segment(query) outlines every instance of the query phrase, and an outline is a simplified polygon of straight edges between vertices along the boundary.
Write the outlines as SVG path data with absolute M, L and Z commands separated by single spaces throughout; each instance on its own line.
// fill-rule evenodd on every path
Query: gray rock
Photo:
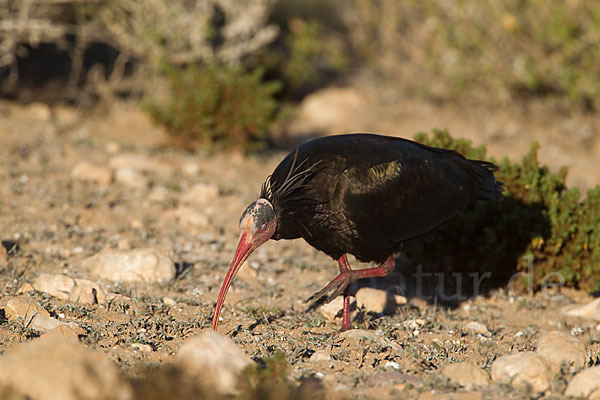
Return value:
M 533 390 L 537 392 L 542 392 L 549 388 L 553 374 L 559 370 L 555 364 L 551 363 L 547 360 L 534 352 L 522 352 L 520 353 L 503 356 L 497 359 L 493 364 L 491 369 L 492 381 L 497 382 L 511 383 L 514 386 L 523 386 L 530 385 Z
M 600 366 L 596 366 L 591 368 L 585 369 L 576 374 L 569 383 L 565 392 L 565 396 L 570 396 L 591 399 L 600 399 Z
M 143 248 L 131 250 L 120 250 L 106 249 L 94 255 L 83 261 L 81 266 L 91 272 L 103 278 L 113 281 L 142 282 L 165 282 L 174 279 L 176 272 L 174 262 L 168 255 L 154 248 Z
M 190 340 L 181 347 L 178 353 L 176 364 L 193 377 L 210 382 L 215 391 L 222 394 L 233 394 L 237 393 L 237 381 L 240 373 L 244 368 L 252 363 L 251 359 L 240 349 L 236 345 L 229 337 L 222 335 L 209 329 L 204 331 L 201 335 Z
M 364 287 L 359 289 L 356 293 L 356 298 L 357 306 L 364 309 L 368 312 L 380 314 L 384 313 L 384 311 L 388 311 L 393 308 L 391 304 L 388 300 L 388 294 L 386 291 L 379 289 Z
M 142 189 L 147 187 L 148 183 L 148 179 L 141 173 L 137 170 L 132 168 L 123 167 L 116 170 L 114 175 L 115 181 L 121 184 L 134 188 Z
M 74 330 L 74 331 L 83 333 L 75 322 L 64 322 L 54 318 L 47 316 L 36 314 L 30 320 L 26 320 L 27 326 L 35 330 L 43 332 L 51 331 L 61 327 L 68 327 Z
M 105 302 L 106 292 L 102 289 L 98 283 L 83 279 L 76 279 L 60 274 L 40 274 L 32 286 L 37 290 L 44 292 L 61 299 L 73 302 L 77 302 L 83 304 L 101 304 Z
M 471 321 L 465 325 L 465 329 L 470 332 L 477 334 L 482 334 L 480 335 L 488 336 L 490 333 L 486 326 L 482 323 L 475 321 Z
M 81 344 L 76 341 L 50 335 L 43 336 L 20 345 L 0 357 L 0 387 L 9 387 L 16 396 L 34 399 L 61 400 L 94 399 L 121 399 L 125 400 L 133 398 L 133 393 L 129 384 L 122 379 L 119 369 L 102 354 L 87 349 Z
M 92 164 L 88 162 L 84 161 L 75 165 L 70 175 L 75 179 L 94 182 L 103 185 L 108 185 L 112 180 L 112 172 L 110 168 L 104 166 Z
M 538 354 L 559 365 L 562 363 L 573 366 L 577 368 L 582 368 L 586 365 L 588 357 L 586 349 L 582 341 L 565 332 L 559 331 L 551 331 L 542 334 L 538 342 L 537 349 Z
M 458 362 L 460 363 L 448 364 L 442 371 L 442 375 L 446 376 L 452 382 L 468 388 L 469 389 L 475 386 L 486 386 L 490 384 L 490 379 L 488 375 L 485 371 L 471 363 L 467 362 Z
M 317 350 L 311 355 L 310 360 L 312 362 L 326 361 L 330 361 L 331 357 L 329 352 L 325 350 Z
M 600 321 L 600 297 L 588 303 L 581 305 L 572 305 L 566 306 L 561 309 L 562 313 L 569 316 L 573 316 L 595 320 Z

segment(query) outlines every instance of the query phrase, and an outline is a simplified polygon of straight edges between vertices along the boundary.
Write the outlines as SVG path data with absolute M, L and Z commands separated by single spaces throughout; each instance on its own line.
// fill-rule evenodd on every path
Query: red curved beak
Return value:
M 216 331 L 222 307 L 228 290 L 234 277 L 243 263 L 256 247 L 251 234 L 248 232 L 242 232 L 239 241 L 234 257 L 227 273 L 219 294 L 212 321 L 212 329 Z

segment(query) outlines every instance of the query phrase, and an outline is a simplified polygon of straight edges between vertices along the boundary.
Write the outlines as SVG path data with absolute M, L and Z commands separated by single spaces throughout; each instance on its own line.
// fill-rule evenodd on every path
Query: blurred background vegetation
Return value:
M 28 101 L 35 100 L 90 105 L 123 97 L 136 98 L 158 123 L 164 124 L 177 143 L 193 146 L 237 147 L 248 150 L 263 147 L 274 124 L 286 115 L 285 108 L 320 87 L 341 83 L 360 74 L 369 74 L 411 96 L 434 100 L 476 101 L 496 105 L 533 98 L 589 112 L 597 110 L 600 91 L 600 1 L 567 0 L 403 0 L 145 0 L 0 0 L 0 96 Z

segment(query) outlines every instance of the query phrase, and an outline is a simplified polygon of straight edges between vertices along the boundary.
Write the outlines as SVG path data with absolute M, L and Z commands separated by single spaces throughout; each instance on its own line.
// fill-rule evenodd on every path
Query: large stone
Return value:
M 22 398 L 53 400 L 102 399 L 132 399 L 133 395 L 130 385 L 121 378 L 121 374 L 118 368 L 102 354 L 87 349 L 81 344 L 76 341 L 50 335 L 42 337 L 18 346 L 0 357 L 0 388 L 8 388 L 8 392 L 14 394 L 16 398 Z
M 229 337 L 222 335 L 212 330 L 205 330 L 201 335 L 190 340 L 183 345 L 180 349 L 177 356 L 177 365 L 190 375 L 211 383 L 211 387 L 221 394 L 235 394 L 237 391 L 236 387 L 240 372 L 247 366 L 252 363 L 251 359 L 240 349 L 236 345 Z
M 589 399 L 600 399 L 600 366 L 596 366 L 591 368 L 585 369 L 576 374 L 569 383 L 565 392 L 565 396 L 570 396 Z
M 476 334 L 480 334 L 486 336 L 490 334 L 487 328 L 483 323 L 475 321 L 471 321 L 465 325 L 465 330 Z
M 537 392 L 542 392 L 549 388 L 553 374 L 558 370 L 555 365 L 539 355 L 532 352 L 522 352 L 520 353 L 503 356 L 497 359 L 493 364 L 491 370 L 492 378 L 494 382 L 499 382 L 510 383 L 514 386 L 525 386 L 530 385 L 533 390 Z
M 8 320 L 14 320 L 21 318 L 26 321 L 30 321 L 35 314 L 48 317 L 50 316 L 49 312 L 36 303 L 30 300 L 17 297 L 5 297 L 2 301 L 2 308 L 4 309 L 5 315 Z
M 156 249 L 150 248 L 143 248 L 131 250 L 118 250 L 106 249 L 88 258 L 82 262 L 82 267 L 103 278 L 113 281 L 144 282 L 165 282 L 174 279 L 176 272 L 173 260 L 166 254 Z
M 469 388 L 476 386 L 486 386 L 490 384 L 490 379 L 487 373 L 480 368 L 468 362 L 458 362 L 460 363 L 448 364 L 442 371 L 442 375 L 446 376 L 453 383 Z
M 73 169 L 71 174 L 74 179 L 93 182 L 98 183 L 102 185 L 108 185 L 112 180 L 112 172 L 110 168 L 104 166 L 92 164 L 88 162 L 84 161 L 75 165 Z
M 562 313 L 569 316 L 573 316 L 595 320 L 600 321 L 600 298 L 598 298 L 586 304 L 580 305 L 579 304 L 566 306 L 561 309 Z
M 32 286 L 37 290 L 45 292 L 55 297 L 72 302 L 77 302 L 83 304 L 101 304 L 105 302 L 106 292 L 102 289 L 98 283 L 83 279 L 76 279 L 60 274 L 40 274 Z
M 312 362 L 329 361 L 331 360 L 331 356 L 329 351 L 325 350 L 317 350 L 311 355 L 310 360 Z
M 563 363 L 579 368 L 583 368 L 586 364 L 588 358 L 584 343 L 578 339 L 567 333 L 560 331 L 551 331 L 546 333 L 542 334 L 538 342 L 537 351 L 538 354 L 559 365 Z
M 356 298 L 357 306 L 364 309 L 368 312 L 380 314 L 384 313 L 384 311 L 389 310 L 394 307 L 388 301 L 389 296 L 387 292 L 383 290 L 379 289 L 364 287 L 359 289 L 356 293 Z
M 320 308 L 320 313 L 326 318 L 331 321 L 342 318 L 343 304 L 343 296 L 338 296 L 330 302 L 322 305 Z M 351 318 L 355 317 L 357 313 L 356 300 L 353 296 L 349 297 L 350 314 Z
M 27 321 L 27 326 L 37 331 L 45 332 L 54 330 L 63 327 L 67 327 L 71 329 L 78 334 L 84 334 L 83 330 L 74 322 L 64 322 L 54 318 L 37 314 L 32 317 L 32 319 Z

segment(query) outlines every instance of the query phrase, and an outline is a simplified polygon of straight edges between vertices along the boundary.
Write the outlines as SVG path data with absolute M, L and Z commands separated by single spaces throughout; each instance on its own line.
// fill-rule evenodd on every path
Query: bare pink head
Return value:
M 216 331 L 220 314 L 228 290 L 234 277 L 241 266 L 251 253 L 258 247 L 270 239 L 275 232 L 277 227 L 277 219 L 272 204 L 264 198 L 260 198 L 248 206 L 240 218 L 240 239 L 234 256 L 219 293 L 212 321 L 212 328 Z

